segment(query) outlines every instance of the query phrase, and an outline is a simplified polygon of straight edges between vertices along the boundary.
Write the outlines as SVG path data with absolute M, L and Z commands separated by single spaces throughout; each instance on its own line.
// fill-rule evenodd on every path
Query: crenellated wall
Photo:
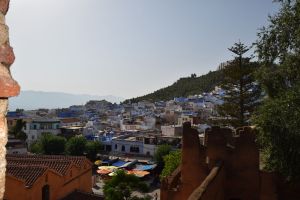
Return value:
M 8 98 L 11 97 L 19 95 L 20 88 L 17 82 L 13 80 L 10 72 L 10 68 L 15 59 L 12 47 L 10 46 L 9 39 L 9 31 L 8 27 L 5 22 L 5 16 L 9 8 L 9 0 L 0 0 L 0 199 L 2 199 L 4 194 L 5 186 L 5 180 L 6 162 L 5 158 L 6 150 L 5 146 L 7 142 L 7 127 L 6 116 L 8 105 Z
M 203 200 L 219 200 L 223 199 L 228 200 L 238 199 L 249 200 L 254 200 L 263 199 L 267 200 L 284 199 L 284 197 L 289 197 L 289 199 L 300 199 L 299 189 L 300 191 L 300 184 L 287 184 L 277 175 L 265 172 L 259 170 L 259 151 L 255 141 L 256 137 L 255 130 L 249 127 L 238 128 L 236 131 L 226 128 L 213 127 L 205 131 L 204 141 L 204 145 L 200 145 L 198 133 L 195 129 L 192 129 L 190 123 L 185 123 L 183 129 L 182 161 L 180 167 L 173 173 L 171 177 L 177 177 L 170 182 L 164 180 L 161 189 L 161 200 L 185 199 L 194 200 L 200 199 Z

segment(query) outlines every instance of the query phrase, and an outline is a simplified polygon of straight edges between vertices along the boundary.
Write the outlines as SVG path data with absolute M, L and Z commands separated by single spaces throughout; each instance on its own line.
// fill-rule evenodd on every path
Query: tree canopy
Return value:
M 92 161 L 95 161 L 98 153 L 101 151 L 102 145 L 99 141 L 89 141 L 84 137 L 83 136 L 75 137 L 70 138 L 68 141 L 63 137 L 54 135 L 50 133 L 43 133 L 41 137 L 30 146 L 30 152 L 39 154 L 54 155 L 58 155 L 65 154 L 70 155 L 81 156 L 85 155 L 86 157 Z
M 177 151 L 173 151 L 163 157 L 164 163 L 164 167 L 160 176 L 161 179 L 166 177 L 172 174 L 173 171 L 180 165 L 181 161 L 181 150 L 175 150 Z
M 84 155 L 87 141 L 85 137 L 81 136 L 77 136 L 69 139 L 66 144 L 66 153 L 70 155 L 79 156 L 80 156 Z
M 165 144 L 161 145 L 159 145 L 154 155 L 154 159 L 158 164 L 158 165 L 162 167 L 164 164 L 164 156 L 168 155 L 172 149 L 173 148 L 169 145 Z
M 110 200 L 145 200 L 150 198 L 146 198 L 148 197 L 141 198 L 134 196 L 132 196 L 132 191 L 137 190 L 139 190 L 143 192 L 147 192 L 149 188 L 148 187 L 148 186 L 137 177 L 136 176 L 131 174 L 127 174 L 122 170 L 118 170 L 113 178 L 105 183 L 104 188 L 103 190 L 105 195 L 105 199 Z
M 300 178 L 300 124 L 300 85 L 286 92 L 284 96 L 281 96 L 275 99 L 268 99 L 260 109 L 254 121 L 258 124 L 258 129 L 260 132 L 259 137 L 259 141 L 262 147 L 265 164 L 267 169 L 277 171 L 284 175 L 288 180 Z
M 53 135 L 54 134 L 48 133 L 43 133 L 40 139 L 34 143 L 30 146 L 30 151 L 34 153 L 50 155 L 59 155 L 64 154 L 65 149 L 66 139 L 62 137 Z
M 285 91 L 298 84 L 300 77 L 299 65 L 300 61 L 300 28 L 299 24 L 300 18 L 300 2 L 296 0 L 280 0 L 281 6 L 279 12 L 275 15 L 270 17 L 269 21 L 270 23 L 267 27 L 263 27 L 258 34 L 258 39 L 256 43 L 258 57 L 263 64 L 263 68 L 258 73 L 258 78 L 263 85 L 269 97 L 274 97 L 282 95 Z
M 27 135 L 26 134 L 23 130 L 23 129 L 26 125 L 26 122 L 21 119 L 17 119 L 15 126 L 14 126 L 10 129 L 8 133 L 12 135 L 16 138 L 21 140 L 24 141 L 27 139 Z
M 279 11 L 276 15 L 270 17 L 270 23 L 267 27 L 263 27 L 259 33 L 257 43 L 256 41 L 258 57 L 263 66 L 257 73 L 258 80 L 262 85 L 268 97 L 263 104 L 253 119 L 259 129 L 259 140 L 265 160 L 266 167 L 271 170 L 277 171 L 284 175 L 287 180 L 295 180 L 300 178 L 300 123 L 299 119 L 300 113 L 300 33 L 300 1 L 296 0 L 280 0 L 281 7 Z
M 96 160 L 97 154 L 101 151 L 102 147 L 102 144 L 98 141 L 87 141 L 85 145 L 85 151 L 86 155 L 89 159 L 93 161 Z

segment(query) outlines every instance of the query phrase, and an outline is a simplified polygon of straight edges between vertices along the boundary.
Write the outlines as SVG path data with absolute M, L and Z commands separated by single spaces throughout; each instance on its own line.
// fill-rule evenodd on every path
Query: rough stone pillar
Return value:
M 5 16 L 8 10 L 9 6 L 9 0 L 0 0 L 0 199 L 3 199 L 5 188 L 5 180 L 6 162 L 5 158 L 6 152 L 6 148 L 5 146 L 7 142 L 7 127 L 6 116 L 8 105 L 8 98 L 19 94 L 20 88 L 17 82 L 12 79 L 10 72 L 10 67 L 13 62 L 15 58 L 14 56 L 13 49 L 10 47 L 8 33 L 8 28 L 5 23 Z

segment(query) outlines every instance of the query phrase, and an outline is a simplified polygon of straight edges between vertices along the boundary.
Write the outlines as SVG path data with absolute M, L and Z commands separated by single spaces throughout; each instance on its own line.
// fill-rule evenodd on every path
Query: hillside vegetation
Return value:
M 181 78 L 173 84 L 167 87 L 158 90 L 152 93 L 139 97 L 130 99 L 125 101 L 126 102 L 130 101 L 132 102 L 136 102 L 144 100 L 148 100 L 153 102 L 163 100 L 170 100 L 174 98 L 175 97 L 186 97 L 190 95 L 200 94 L 204 92 L 209 92 L 214 89 L 214 87 L 220 84 L 222 80 L 223 77 L 221 71 L 210 71 L 209 73 L 198 77 L 193 76 Z

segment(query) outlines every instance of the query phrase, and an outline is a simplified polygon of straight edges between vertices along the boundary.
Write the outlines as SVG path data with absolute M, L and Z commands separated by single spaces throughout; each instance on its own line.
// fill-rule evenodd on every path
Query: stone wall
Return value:
M 7 142 L 7 127 L 6 116 L 8 105 L 8 98 L 19 94 L 20 88 L 17 82 L 12 79 L 10 71 L 10 68 L 15 59 L 12 47 L 10 45 L 9 40 L 9 36 L 8 27 L 5 22 L 5 16 L 8 10 L 9 6 L 9 0 L 0 0 L 0 199 L 2 199 L 4 194 L 5 186 L 5 180 L 6 162 L 5 158 L 6 150 L 5 146 Z

